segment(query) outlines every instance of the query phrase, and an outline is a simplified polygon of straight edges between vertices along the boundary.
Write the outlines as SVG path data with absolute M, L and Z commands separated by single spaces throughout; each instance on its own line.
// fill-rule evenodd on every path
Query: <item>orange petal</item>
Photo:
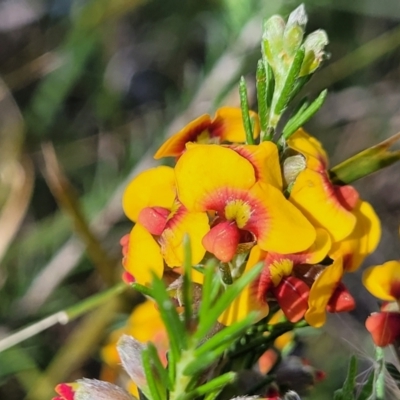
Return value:
M 326 308 L 328 303 L 340 281 L 343 274 L 342 258 L 337 258 L 331 265 L 325 268 L 315 280 L 310 290 L 309 300 L 308 301 L 309 307 L 305 315 L 305 319 L 311 326 L 320 327 L 325 323 L 326 317 Z
M 233 302 L 221 315 L 218 319 L 219 322 L 226 326 L 228 326 L 238 321 L 243 320 L 251 311 L 257 311 L 258 313 L 257 322 L 268 315 L 269 307 L 267 303 L 258 301 L 257 296 L 257 289 L 254 283 L 249 284 Z M 260 260 L 263 254 L 257 246 L 254 246 L 250 253 L 249 260 L 247 261 L 244 273 L 252 269 Z
M 353 272 L 358 269 L 366 257 L 374 251 L 379 242 L 381 235 L 381 228 L 379 219 L 371 205 L 367 202 L 359 200 L 352 212 L 356 218 L 356 224 L 354 230 L 347 238 L 342 241 L 335 243 L 332 248 L 331 253 L 332 257 L 343 256 L 344 268 L 346 272 Z
M 177 267 L 182 266 L 184 258 L 184 251 L 183 242 L 186 235 L 188 235 L 190 239 L 192 259 L 192 265 L 198 264 L 202 259 L 206 251 L 202 243 L 203 238 L 209 230 L 209 220 L 207 214 L 202 212 L 188 212 L 185 208 L 181 206 L 178 211 L 168 222 L 164 231 L 160 237 L 159 241 L 161 246 L 161 251 L 166 263 L 170 267 Z
M 367 329 L 371 334 L 372 338 L 374 342 L 377 346 L 384 347 L 391 344 L 400 337 L 400 313 L 379 312 L 381 313 L 374 313 L 368 317 L 365 324 Z
M 289 200 L 301 210 L 304 214 L 316 227 L 320 227 L 326 229 L 330 234 L 334 241 L 339 241 L 345 238 L 351 233 L 355 226 L 356 222 L 356 217 L 340 203 L 336 197 L 332 186 L 327 177 L 323 174 L 311 170 L 307 168 L 299 174 L 292 188 Z
M 246 136 L 244 128 L 243 121 L 242 113 L 240 108 L 230 107 L 222 107 L 217 110 L 215 117 L 213 121 L 213 125 L 219 126 L 220 132 L 221 142 L 226 141 L 234 143 L 244 143 L 246 140 Z M 255 112 L 250 111 L 250 117 L 254 122 L 253 138 L 258 138 L 260 131 L 260 126 L 258 116 Z
M 141 225 L 137 223 L 132 230 L 130 234 L 129 245 L 128 251 L 124 265 L 124 267 L 128 272 L 134 276 L 136 282 L 143 285 L 149 285 L 152 280 L 152 272 L 156 274 L 160 278 L 163 274 L 163 260 L 159 246 L 151 234 Z
M 178 196 L 181 202 L 191 211 L 206 211 L 205 202 L 211 194 L 222 188 L 234 188 L 249 189 L 255 182 L 255 176 L 253 167 L 250 162 L 231 149 L 215 145 L 187 145 L 188 150 L 181 156 L 176 165 L 175 169 L 178 192 Z
M 381 265 L 371 267 L 365 270 L 363 274 L 363 283 L 367 290 L 376 297 L 388 301 L 392 301 L 400 299 L 400 261 L 389 261 Z
M 128 185 L 124 193 L 122 202 L 124 211 L 128 218 L 133 221 L 137 221 L 140 211 L 146 207 L 162 207 L 170 210 L 175 198 L 175 180 L 174 171 L 171 167 L 161 166 L 159 167 L 150 169 L 141 173 L 132 180 Z
M 278 150 L 276 144 L 270 141 L 266 141 L 256 145 L 242 145 L 230 147 L 248 160 L 254 167 L 256 179 L 266 183 L 270 184 L 280 190 L 282 190 L 282 176 Z

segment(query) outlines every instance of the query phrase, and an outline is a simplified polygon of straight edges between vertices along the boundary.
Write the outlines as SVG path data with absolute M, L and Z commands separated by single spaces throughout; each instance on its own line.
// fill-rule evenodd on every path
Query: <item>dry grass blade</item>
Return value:
M 45 165 L 45 169 L 44 173 L 48 186 L 56 199 L 60 207 L 66 212 L 73 222 L 76 233 L 85 244 L 88 255 L 93 262 L 100 275 L 106 283 L 111 284 L 113 280 L 116 262 L 111 260 L 99 241 L 93 233 L 90 228 L 81 209 L 76 193 L 74 189 L 63 172 L 58 162 L 55 151 L 52 145 L 48 143 L 42 146 Z

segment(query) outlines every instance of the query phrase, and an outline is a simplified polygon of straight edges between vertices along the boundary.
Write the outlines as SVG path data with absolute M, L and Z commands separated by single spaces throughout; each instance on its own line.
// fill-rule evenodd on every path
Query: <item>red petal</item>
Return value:
M 75 391 L 74 390 L 71 385 L 64 383 L 60 383 L 62 384 L 57 385 L 55 389 L 56 393 L 60 395 L 60 397 L 56 397 L 56 399 L 67 400 L 74 400 Z
M 332 313 L 343 312 L 347 312 L 353 310 L 355 307 L 355 301 L 345 286 L 340 282 L 332 295 L 327 305 L 327 311 Z
M 400 313 L 395 313 L 382 312 L 378 313 L 374 313 L 367 318 L 365 325 L 367 329 L 370 333 L 374 342 L 378 346 L 383 347 L 393 343 L 393 342 L 400 337 Z
M 342 186 L 334 185 L 333 187 L 336 197 L 339 202 L 346 210 L 350 211 L 354 209 L 359 198 L 359 195 L 357 191 L 352 186 L 348 185 Z
M 237 251 L 237 247 L 240 239 L 240 233 L 236 225 L 228 220 L 223 222 L 219 223 L 210 230 L 203 238 L 202 243 L 206 250 L 214 255 L 223 262 L 227 262 L 231 261 Z
M 138 218 L 138 222 L 142 225 L 153 235 L 161 235 L 165 227 L 170 211 L 162 207 L 146 207 L 140 211 Z
M 125 257 L 128 251 L 129 243 L 129 234 L 125 234 L 120 240 L 120 244 L 122 247 L 122 255 Z
M 310 289 L 303 281 L 293 276 L 284 277 L 279 285 L 271 290 L 272 291 L 286 317 L 292 322 L 297 322 L 302 319 L 308 308 L 308 298 Z
M 126 284 L 130 285 L 134 283 L 136 281 L 133 275 L 126 271 L 124 271 L 122 275 L 122 279 Z

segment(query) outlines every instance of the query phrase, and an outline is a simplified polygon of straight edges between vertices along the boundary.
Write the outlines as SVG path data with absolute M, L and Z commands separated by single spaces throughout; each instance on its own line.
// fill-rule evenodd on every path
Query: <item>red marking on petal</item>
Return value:
M 57 385 L 55 389 L 56 393 L 60 395 L 62 400 L 74 400 L 75 391 L 71 385 L 64 383 L 60 383 L 62 384 Z
M 288 276 L 283 278 L 280 284 L 276 287 L 272 288 L 272 292 L 277 300 L 282 310 L 290 322 L 297 322 L 302 319 L 308 308 L 308 300 L 310 289 L 304 282 L 297 278 L 292 276 Z
M 269 290 L 273 287 L 273 284 L 271 274 L 268 266 L 265 261 L 264 266 L 259 278 L 255 281 L 255 285 L 257 296 L 257 298 L 260 302 L 265 303 L 266 301 L 266 295 Z
M 120 240 L 120 244 L 122 247 L 122 254 L 124 257 L 126 256 L 128 252 L 129 242 L 129 234 L 125 234 Z
M 359 199 L 359 195 L 356 189 L 355 190 L 352 186 L 348 185 L 343 186 L 333 185 L 333 189 L 336 197 L 339 202 L 345 209 L 349 211 L 353 210 L 357 203 Z
M 351 294 L 348 291 L 344 284 L 340 283 L 339 284 L 333 293 L 327 305 L 327 311 L 332 313 L 345 312 L 352 311 L 355 307 L 355 301 Z
M 236 252 L 240 237 L 240 233 L 238 229 L 234 223 L 227 221 L 219 223 L 210 230 L 203 238 L 202 243 L 206 250 L 214 255 L 223 262 L 227 262 L 231 261 L 234 256 Z
M 122 279 L 126 284 L 130 285 L 134 283 L 136 281 L 133 275 L 126 271 L 124 271 L 122 275 Z
M 161 235 L 161 234 L 165 228 L 169 214 L 170 214 L 170 210 L 166 209 L 162 207 L 146 207 L 140 211 L 138 218 L 138 222 L 142 225 L 153 235 Z
M 400 313 L 395 313 L 382 312 L 378 313 L 374 313 L 368 317 L 365 323 L 366 328 L 370 333 L 374 342 L 378 346 L 383 347 L 393 343 L 397 339 L 400 337 Z
M 390 288 L 390 295 L 391 295 L 396 299 L 400 299 L 400 281 L 396 280 L 392 282 L 391 281 Z

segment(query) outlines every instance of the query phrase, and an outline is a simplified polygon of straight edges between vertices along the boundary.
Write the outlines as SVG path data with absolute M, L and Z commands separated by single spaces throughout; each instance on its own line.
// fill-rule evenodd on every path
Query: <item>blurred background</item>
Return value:
M 121 194 L 129 178 L 155 164 L 152 155 L 162 140 L 202 113 L 213 113 L 219 105 L 238 105 L 237 79 L 242 75 L 247 77 L 253 104 L 255 66 L 259 56 L 262 19 L 277 12 L 286 17 L 301 2 L 285 0 L 206 0 L 200 1 L 154 0 L 0 0 L 0 340 L 15 331 L 59 311 L 73 306 L 120 281 L 122 272 L 119 239 L 132 228 L 121 210 Z M 400 3 L 396 0 L 310 0 L 304 2 L 309 15 L 308 32 L 321 28 L 328 32 L 330 58 L 302 93 L 313 98 L 325 87 L 329 88 L 328 98 L 322 109 L 307 125 L 307 130 L 322 141 L 331 156 L 332 166 L 361 150 L 379 142 L 400 131 Z M 0 399 L 44 400 L 52 398 L 55 384 L 83 377 L 98 378 L 101 365 L 99 351 L 110 331 L 122 324 L 138 298 L 134 293 L 126 291 L 120 296 L 113 296 L 98 308 L 65 325 L 57 324 L 0 354 Z M 331 399 L 333 391 L 341 385 L 350 352 L 364 359 L 366 368 L 373 355 L 370 342 L 363 328 L 365 318 L 378 304 L 362 287 L 358 273 L 345 279 L 358 301 L 358 309 L 349 316 L 332 316 L 324 330 L 303 333 L 301 352 L 317 367 L 327 372 L 327 379 L 316 387 L 309 399 Z M 400 212 L 399 165 L 394 165 L 355 184 L 361 195 L 375 206 L 383 224 L 383 238 L 378 250 L 364 265 L 369 265 L 400 256 L 398 230 Z

